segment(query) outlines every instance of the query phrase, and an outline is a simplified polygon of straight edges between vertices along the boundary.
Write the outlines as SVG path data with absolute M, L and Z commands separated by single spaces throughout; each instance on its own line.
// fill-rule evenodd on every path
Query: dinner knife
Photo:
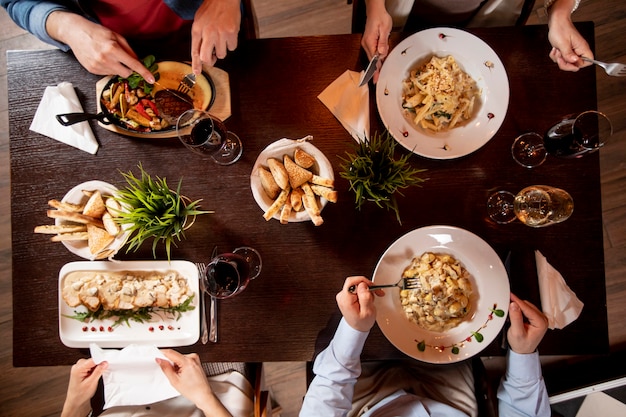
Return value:
M 360 87 L 368 83 L 372 78 L 377 68 L 377 63 L 379 59 L 379 55 L 377 52 L 372 58 L 369 63 L 364 73 L 361 78 L 359 85 L 359 87 Z

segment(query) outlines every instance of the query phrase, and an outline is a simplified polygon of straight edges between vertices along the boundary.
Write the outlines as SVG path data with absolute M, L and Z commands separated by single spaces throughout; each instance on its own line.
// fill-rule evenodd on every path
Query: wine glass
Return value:
M 591 110 L 580 113 L 568 115 L 551 127 L 543 137 L 534 132 L 526 133 L 517 137 L 513 143 L 511 151 L 514 160 L 519 164 L 528 168 L 537 167 L 545 161 L 548 154 L 562 158 L 580 158 L 586 154 L 595 152 L 605 145 L 608 140 L 612 135 L 613 129 L 610 119 L 604 114 L 597 111 Z
M 242 143 L 236 134 L 228 130 L 221 120 L 205 111 L 196 109 L 191 109 L 181 114 L 176 123 L 176 132 L 181 142 L 190 150 L 201 155 L 209 155 L 218 165 L 229 165 L 234 163 L 242 156 Z
M 259 276 L 262 266 L 261 256 L 255 249 L 247 246 L 243 246 L 235 249 L 231 252 L 223 253 L 214 256 L 208 265 L 205 272 L 206 288 L 208 294 L 216 298 L 221 299 L 229 298 L 243 291 L 248 285 L 250 280 L 253 280 Z
M 523 189 L 516 195 L 507 191 L 498 191 L 492 194 L 487 201 L 488 213 L 491 219 L 497 223 L 504 224 L 509 223 L 517 219 L 526 225 L 532 227 L 544 227 L 562 222 L 569 218 L 573 212 L 574 204 L 571 195 L 564 190 L 554 187 L 542 185 L 533 185 Z

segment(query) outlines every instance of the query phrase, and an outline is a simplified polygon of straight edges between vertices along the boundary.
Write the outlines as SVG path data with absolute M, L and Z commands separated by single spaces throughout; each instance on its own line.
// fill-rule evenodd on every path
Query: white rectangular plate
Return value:
M 73 348 L 88 348 L 90 343 L 95 343 L 102 348 L 122 348 L 132 343 L 139 344 L 148 344 L 160 347 L 172 347 L 192 345 L 199 339 L 199 328 L 200 296 L 197 266 L 191 262 L 187 261 L 169 261 L 88 261 L 72 262 L 64 265 L 59 274 L 59 334 L 64 345 Z M 130 326 L 123 324 L 113 327 L 114 320 L 110 319 L 94 321 L 87 323 L 67 317 L 79 312 L 87 311 L 85 306 L 73 307 L 68 306 L 62 298 L 61 287 L 64 278 L 68 273 L 76 271 L 154 271 L 165 272 L 170 270 L 176 271 L 187 279 L 191 289 L 195 294 L 192 303 L 194 310 L 183 313 L 180 319 L 160 317 L 155 313 L 150 322 L 141 323 L 129 321 Z

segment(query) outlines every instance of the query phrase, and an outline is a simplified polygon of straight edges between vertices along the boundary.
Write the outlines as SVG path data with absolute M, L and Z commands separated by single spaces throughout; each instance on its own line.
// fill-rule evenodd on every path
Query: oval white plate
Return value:
M 61 241 L 68 250 L 76 255 L 89 260 L 102 259 L 106 258 L 111 259 L 126 242 L 130 233 L 126 232 L 118 235 L 113 242 L 108 245 L 100 254 L 92 255 L 89 249 L 87 241 Z M 83 194 L 82 190 L 88 190 L 92 191 L 99 190 L 103 196 L 109 196 L 114 194 L 118 189 L 111 184 L 97 180 L 92 180 L 79 184 L 66 193 L 61 201 L 76 204 L 87 202 L 87 197 Z M 63 224 L 66 221 L 59 219 L 55 219 L 55 225 Z
M 283 138 L 268 145 L 259 155 L 253 167 L 250 178 L 253 197 L 264 213 L 271 205 L 273 201 L 265 192 L 261 184 L 260 178 L 257 172 L 259 166 L 268 167 L 266 162 L 268 158 L 275 158 L 282 161 L 285 154 L 289 155 L 293 158 L 293 154 L 297 146 L 314 157 L 317 163 L 309 170 L 321 177 L 334 179 L 334 174 L 332 166 L 323 153 L 316 147 L 307 140 L 307 138 L 295 140 Z M 310 217 L 305 210 L 297 212 L 292 210 L 289 218 L 289 222 L 298 222 L 309 221 Z M 328 201 L 322 198 L 320 200 L 322 210 Z M 280 220 L 280 209 L 277 214 L 272 217 L 275 219 Z
M 188 261 L 172 260 L 171 262 L 165 261 L 98 261 L 92 262 L 82 261 L 69 263 L 63 266 L 59 274 L 59 334 L 64 345 L 73 348 L 87 348 L 91 342 L 103 348 L 122 348 L 132 343 L 149 344 L 159 347 L 171 347 L 191 345 L 198 340 L 200 328 L 199 315 L 199 291 L 198 270 L 195 264 Z M 112 329 L 113 319 L 99 320 L 90 323 L 86 323 L 67 317 L 79 312 L 87 311 L 85 306 L 71 307 L 64 302 L 62 295 L 62 283 L 64 278 L 68 273 L 76 271 L 155 271 L 164 272 L 174 270 L 187 279 L 190 287 L 195 296 L 191 303 L 196 308 L 182 314 L 179 319 L 165 317 L 161 318 L 155 314 L 150 322 L 141 323 L 130 321 L 130 326 L 122 324 Z
M 498 56 L 484 41 L 469 33 L 458 29 L 446 28 L 432 28 L 414 34 L 405 39 L 392 50 L 383 64 L 376 89 L 376 96 L 379 113 L 385 126 L 394 138 L 406 149 L 424 157 L 435 159 L 451 159 L 468 155 L 486 144 L 495 134 L 502 124 L 507 112 L 509 100 L 509 83 L 505 68 Z M 434 55 L 441 57 L 452 55 L 463 70 L 474 79 L 481 90 L 481 103 L 472 118 L 461 126 L 442 132 L 434 132 L 418 127 L 404 115 L 402 107 L 402 81 L 408 77 L 410 70 L 429 60 Z
M 377 323 L 385 336 L 394 346 L 407 355 L 423 362 L 436 363 L 452 363 L 467 359 L 477 354 L 489 345 L 499 333 L 503 326 L 507 317 L 510 297 L 510 288 L 507 274 L 502 262 L 494 250 L 481 238 L 466 230 L 450 226 L 430 226 L 411 231 L 398 239 L 385 251 L 378 263 L 373 274 L 373 281 L 377 284 L 389 284 L 396 283 L 413 258 L 427 252 L 451 254 L 470 272 L 473 293 L 470 299 L 471 308 L 467 318 L 458 326 L 445 332 L 427 331 L 407 319 L 401 306 L 398 288 L 386 289 L 385 297 L 377 298 Z M 504 314 L 500 317 L 494 313 L 496 309 Z

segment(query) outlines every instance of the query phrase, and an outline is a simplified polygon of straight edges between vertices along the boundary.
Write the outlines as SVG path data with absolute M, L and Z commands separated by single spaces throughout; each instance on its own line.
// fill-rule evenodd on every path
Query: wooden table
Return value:
M 596 108 L 595 72 L 587 69 L 575 74 L 562 72 L 548 59 L 547 29 L 543 26 L 472 31 L 492 46 L 506 66 L 511 86 L 510 105 L 504 124 L 494 138 L 475 153 L 456 160 L 438 161 L 412 156 L 413 165 L 427 169 L 428 181 L 420 188 L 411 189 L 399 201 L 402 226 L 391 212 L 368 206 L 357 212 L 347 182 L 339 177 L 342 154 L 352 149 L 353 140 L 316 96 L 346 69 L 360 70 L 365 66 L 357 35 L 347 35 L 258 40 L 243 44 L 220 65 L 230 74 L 233 114 L 225 123 L 243 139 L 244 155 L 236 165 L 221 167 L 188 151 L 176 139 L 155 141 L 131 139 L 92 126 L 101 146 L 95 157 L 29 131 L 30 124 L 45 87 L 67 80 L 75 85 L 86 112 L 96 110 L 94 86 L 99 77 L 86 72 L 71 56 L 58 51 L 12 51 L 8 57 L 8 88 L 10 123 L 12 247 L 13 253 L 14 366 L 69 365 L 89 352 L 64 347 L 58 336 L 57 276 L 64 263 L 80 260 L 60 245 L 32 232 L 35 225 L 51 223 L 46 216 L 47 200 L 61 197 L 78 182 L 97 179 L 123 186 L 123 179 L 118 171 L 135 170 L 140 161 L 149 173 L 167 177 L 172 183 L 183 177 L 183 192 L 193 198 L 203 198 L 203 207 L 216 213 L 200 217 L 173 254 L 173 258 L 207 262 L 214 244 L 225 250 L 244 244 L 257 248 L 263 256 L 263 274 L 238 297 L 220 303 L 220 343 L 185 347 L 181 351 L 197 351 L 205 361 L 308 361 L 328 343 L 340 318 L 334 297 L 347 275 L 371 275 L 383 251 L 400 236 L 421 226 L 446 224 L 466 229 L 485 239 L 502 257 L 512 250 L 511 288 L 516 294 L 540 304 L 533 252 L 538 248 L 561 273 L 586 306 L 578 320 L 562 330 L 548 332 L 540 347 L 541 354 L 602 354 L 608 352 L 608 339 L 598 154 L 579 160 L 560 160 L 551 157 L 542 167 L 528 171 L 512 161 L 509 150 L 514 137 L 524 131 L 544 132 L 560 115 Z M 281 226 L 277 221 L 265 222 L 249 188 L 249 176 L 256 157 L 267 144 L 284 137 L 299 138 L 310 134 L 333 165 L 340 201 L 323 210 L 324 224 L 318 228 L 308 222 Z M 516 191 L 530 184 L 548 184 L 569 190 L 576 204 L 573 216 L 563 223 L 540 230 L 517 223 L 496 225 L 487 218 L 485 202 L 491 191 L 501 188 Z M 375 326 L 366 345 L 363 358 L 402 357 Z M 150 244 L 136 253 L 119 255 L 119 259 L 151 259 Z M 484 356 L 503 354 L 498 339 L 483 352 Z M 583 24 L 580 28 L 585 38 L 593 41 L 593 24 Z M 383 130 L 374 118 L 372 131 Z M 400 35 L 393 35 L 392 43 L 398 43 Z

